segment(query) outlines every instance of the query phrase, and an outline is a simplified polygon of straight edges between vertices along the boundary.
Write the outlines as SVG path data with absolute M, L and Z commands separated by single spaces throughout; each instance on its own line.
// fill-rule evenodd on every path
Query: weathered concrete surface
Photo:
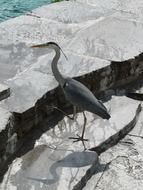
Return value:
M 132 159 L 136 154 L 133 147 L 129 147 L 134 145 L 119 144 L 117 147 L 110 149 L 105 153 L 101 155 L 100 160 L 100 165 L 98 162 L 98 155 L 94 152 L 86 151 L 82 151 L 83 147 L 81 142 L 75 143 L 68 139 L 69 137 L 74 136 L 81 133 L 82 129 L 83 121 L 83 117 L 81 113 L 79 113 L 76 120 L 71 122 L 67 117 L 63 121 L 61 126 L 59 125 L 55 126 L 55 128 L 50 130 L 42 135 L 40 139 L 36 143 L 34 149 L 22 157 L 15 160 L 10 167 L 9 170 L 5 176 L 4 181 L 2 185 L 3 189 L 5 187 L 10 190 L 15 189 L 19 190 L 40 189 L 54 189 L 58 190 L 65 189 L 76 189 L 80 190 L 83 185 L 76 187 L 76 186 L 84 175 L 87 174 L 86 182 L 88 182 L 88 176 L 90 173 L 86 174 L 86 171 L 92 167 L 94 167 L 94 173 L 98 173 L 93 177 L 95 181 L 91 179 L 86 189 L 94 189 L 93 187 L 95 186 L 101 174 L 103 174 L 107 163 L 118 156 L 121 156 L 113 162 L 118 163 L 113 167 L 118 167 L 118 164 L 122 164 L 122 167 L 129 167 L 126 159 Z M 134 118 L 139 102 L 129 99 L 125 97 L 114 97 L 106 103 L 107 108 L 110 109 L 111 118 L 109 121 L 103 120 L 90 113 L 86 113 L 87 119 L 87 123 L 85 137 L 89 139 L 89 141 L 85 143 L 87 148 L 94 147 L 105 140 L 109 137 L 117 132 L 125 126 Z M 113 168 L 111 171 L 110 166 L 105 173 L 107 172 L 111 175 L 107 179 L 109 178 L 111 180 Z M 120 182 L 125 190 L 126 187 L 126 183 L 124 187 L 122 177 Z M 129 173 L 131 175 L 132 181 L 136 174 L 134 172 L 133 174 Z M 110 189 L 114 189 L 114 186 L 110 182 Z M 143 155 L 139 149 L 138 157 Z M 129 156 L 132 152 L 132 157 L 130 158 Z M 135 162 L 139 164 L 139 159 Z M 130 148 L 131 151 L 125 152 Z M 141 116 L 139 121 L 140 122 L 142 121 Z M 119 170 L 114 169 L 116 173 Z M 106 173 L 104 176 L 106 181 Z M 140 188 L 140 184 L 136 187 Z M 123 157 L 125 154 L 127 158 Z M 114 177 L 115 181 L 118 179 Z M 135 183 L 136 179 L 132 182 Z M 141 139 L 139 142 L 137 143 L 141 143 Z M 132 140 L 131 142 L 136 143 Z M 106 183 L 102 186 L 106 185 Z
M 7 106 L 13 111 L 18 112 L 23 112 L 34 106 L 36 102 L 43 94 L 57 86 L 57 85 L 51 71 L 50 65 L 53 54 L 49 54 L 46 50 L 34 51 L 29 48 L 30 44 L 48 41 L 55 41 L 59 43 L 69 58 L 68 64 L 65 59 L 62 57 L 60 61 L 60 69 L 64 74 L 72 77 L 82 75 L 86 73 L 94 71 L 110 64 L 110 61 L 122 61 L 133 58 L 141 53 L 143 49 L 142 43 L 143 35 L 143 28 L 142 23 L 120 18 L 114 13 L 118 13 L 118 10 L 110 9 L 105 9 L 105 7 L 100 6 L 95 6 L 94 2 L 90 3 L 90 5 L 76 2 L 65 2 L 49 5 L 34 11 L 33 16 L 22 16 L 5 22 L 0 25 L 1 47 L 3 53 L 1 62 L 13 65 L 13 71 L 8 78 L 15 75 L 15 77 L 7 81 L 8 87 L 9 85 L 12 91 L 12 95 L 4 105 Z
M 103 153 L 100 157 L 101 164 L 105 165 L 104 170 L 103 172 L 93 176 L 92 177 L 86 184 L 86 186 L 82 189 L 86 190 L 91 189 L 117 189 L 122 190 L 126 189 L 130 190 L 134 189 L 141 190 L 143 185 L 143 154 L 142 141 L 143 133 L 142 129 L 143 119 L 143 112 L 140 113 L 139 119 L 134 129 L 127 135 L 125 139 L 121 141 L 118 145 L 110 149 Z M 137 135 L 136 137 L 133 135 Z M 129 136 L 132 135 L 134 136 Z
M 110 89 L 125 85 L 138 79 L 139 75 L 142 70 L 143 56 L 143 29 L 142 18 L 143 2 L 137 3 L 130 1 L 123 2 L 118 0 L 102 1 L 81 1 L 63 2 L 42 7 L 33 11 L 33 13 L 10 20 L 0 24 L 0 44 L 1 70 L 0 81 L 8 85 L 11 90 L 11 95 L 8 99 L 1 102 L 0 107 L 9 113 L 13 111 L 12 120 L 7 119 L 8 125 L 12 126 L 12 131 L 9 136 L 9 131 L 6 126 L 1 135 L 0 142 L 3 148 L 1 159 L 2 167 L 8 155 L 6 145 L 11 146 L 10 150 L 16 150 L 20 143 L 33 127 L 35 129 L 40 122 L 47 118 L 49 120 L 55 118 L 55 111 L 45 105 L 54 105 L 66 110 L 70 107 L 69 103 L 64 99 L 61 89 L 57 88 L 57 83 L 52 75 L 50 63 L 54 54 L 43 50 L 33 50 L 29 48 L 30 45 L 47 41 L 55 41 L 60 44 L 69 59 L 67 63 L 63 56 L 62 56 L 59 62 L 60 71 L 66 75 L 71 77 L 75 77 L 86 85 L 97 95 L 106 89 Z M 46 129 L 50 128 L 47 124 Z M 128 6 L 130 11 L 128 11 Z M 13 151 L 8 152 L 13 153 Z

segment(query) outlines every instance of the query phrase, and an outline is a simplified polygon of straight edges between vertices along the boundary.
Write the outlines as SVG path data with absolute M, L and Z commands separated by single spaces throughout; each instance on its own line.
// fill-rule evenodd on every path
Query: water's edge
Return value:
M 4 0 L 0 0 L 0 22 L 3 22 L 7 20 L 21 15 L 31 11 L 32 10 L 44 5 L 46 5 L 52 3 L 62 1 L 60 0 L 36 0 L 38 1 L 32 0 L 24 0 L 26 1 L 21 0 L 17 1 L 19 0 L 10 0 L 8 1 Z

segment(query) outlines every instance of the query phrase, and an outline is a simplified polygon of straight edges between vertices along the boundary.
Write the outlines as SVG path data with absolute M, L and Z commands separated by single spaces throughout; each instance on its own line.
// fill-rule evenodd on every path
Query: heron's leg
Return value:
M 73 106 L 73 117 L 75 121 L 77 117 L 77 113 L 76 110 L 77 112 L 76 106 Z
M 83 110 L 84 122 L 82 134 L 81 138 L 82 137 L 83 139 L 84 135 L 85 129 L 87 123 L 87 119 L 84 111 Z
M 73 143 L 74 142 L 83 141 L 81 142 L 86 141 L 88 141 L 88 139 L 84 139 L 85 126 L 86 126 L 87 121 L 85 113 L 83 112 L 84 119 L 84 123 L 83 128 L 82 135 L 80 136 L 77 134 L 78 137 L 69 137 L 69 139 L 74 139 Z M 84 146 L 85 148 L 85 145 Z

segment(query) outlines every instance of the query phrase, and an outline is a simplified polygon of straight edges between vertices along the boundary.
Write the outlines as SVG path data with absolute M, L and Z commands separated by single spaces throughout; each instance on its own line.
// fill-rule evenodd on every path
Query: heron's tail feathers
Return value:
M 85 109 L 88 111 L 98 115 L 99 116 L 104 119 L 110 119 L 111 116 L 109 114 L 106 108 L 104 107 L 100 107 L 102 106 L 98 107 L 94 105 L 90 106 L 89 105 L 88 109 Z
M 102 118 L 104 119 L 108 119 L 106 120 L 110 119 L 111 116 L 106 112 L 103 114 L 102 113 Z
M 104 119 L 110 119 L 111 116 L 109 114 L 106 107 L 104 105 L 101 101 L 98 101 L 99 105 L 100 103 L 100 108 L 98 110 L 99 116 L 103 118 Z

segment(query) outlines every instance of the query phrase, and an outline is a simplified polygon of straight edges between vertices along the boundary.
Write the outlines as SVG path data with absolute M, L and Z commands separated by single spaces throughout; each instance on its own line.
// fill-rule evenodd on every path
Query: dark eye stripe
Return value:
M 48 44 L 54 45 L 58 46 L 59 45 L 54 42 L 49 42 Z

